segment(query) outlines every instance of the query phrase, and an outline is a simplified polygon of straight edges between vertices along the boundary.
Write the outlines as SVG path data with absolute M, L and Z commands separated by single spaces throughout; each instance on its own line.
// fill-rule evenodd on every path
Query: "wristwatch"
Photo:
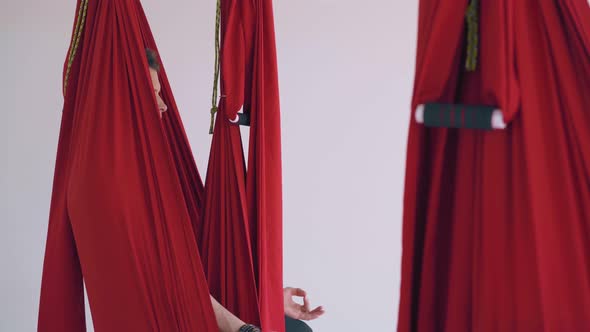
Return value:
M 249 324 L 245 324 L 240 328 L 238 332 L 261 332 L 260 328 L 257 327 L 253 325 Z

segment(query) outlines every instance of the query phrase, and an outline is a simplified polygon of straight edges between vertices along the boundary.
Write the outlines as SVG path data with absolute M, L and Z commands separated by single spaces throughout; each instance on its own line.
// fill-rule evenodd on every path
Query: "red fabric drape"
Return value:
M 282 280 L 282 198 L 280 121 L 275 39 L 271 0 L 240 1 L 236 0 L 221 0 L 221 99 L 213 137 L 206 183 L 206 206 L 203 223 L 199 228 L 200 239 L 199 244 L 211 292 L 221 303 L 244 320 L 261 324 L 263 331 L 284 331 Z M 248 173 L 245 164 L 239 127 L 230 123 L 242 106 L 251 114 Z
M 440 102 L 499 105 L 511 122 L 507 130 L 491 132 L 426 128 L 412 122 L 409 136 L 404 207 L 402 281 L 398 331 L 453 331 L 516 331 L 521 332 L 590 331 L 590 126 L 590 11 L 586 0 L 558 0 L 480 1 L 480 57 L 477 72 L 467 74 L 463 69 L 464 11 L 468 1 L 432 0 L 421 0 L 420 9 L 417 60 L 413 107 L 425 102 Z
M 164 70 L 160 74 L 163 97 L 169 108 L 161 121 L 148 70 L 145 47 L 156 48 L 139 0 L 89 0 L 85 26 L 67 84 L 58 149 L 42 283 L 38 331 L 85 332 L 82 276 L 87 289 L 96 331 L 218 331 L 192 225 L 197 225 L 201 213 L 199 203 L 202 186 Z

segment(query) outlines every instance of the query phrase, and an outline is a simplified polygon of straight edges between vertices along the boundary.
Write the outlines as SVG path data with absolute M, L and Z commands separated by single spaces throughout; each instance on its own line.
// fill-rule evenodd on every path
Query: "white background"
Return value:
M 396 325 L 400 276 L 402 206 L 405 150 L 414 64 L 418 1 L 370 0 L 275 0 L 275 12 L 283 121 L 285 283 L 309 290 L 313 304 L 325 305 L 327 315 L 309 324 L 317 331 L 394 331 Z M 0 0 L 0 332 L 26 332 L 35 330 L 41 272 L 61 109 L 61 69 L 69 43 L 76 1 Z M 205 174 L 210 139 L 207 133 L 212 79 L 215 0 L 143 0 L 144 4 L 176 97 L 201 174 Z

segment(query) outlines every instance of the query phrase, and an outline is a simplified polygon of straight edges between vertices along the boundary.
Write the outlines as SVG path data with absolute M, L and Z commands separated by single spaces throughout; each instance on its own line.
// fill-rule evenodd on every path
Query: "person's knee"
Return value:
M 295 320 L 288 317 L 286 317 L 286 332 L 313 332 L 313 330 L 304 322 L 300 320 Z

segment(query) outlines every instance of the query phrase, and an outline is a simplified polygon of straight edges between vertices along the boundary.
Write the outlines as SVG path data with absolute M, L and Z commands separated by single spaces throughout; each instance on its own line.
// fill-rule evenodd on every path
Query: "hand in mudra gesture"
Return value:
M 299 288 L 286 287 L 284 290 L 284 299 L 285 315 L 286 315 L 294 319 L 303 320 L 307 321 L 316 319 L 325 313 L 325 312 L 322 306 L 319 306 L 312 310 L 310 309 L 310 305 L 309 298 L 304 290 Z M 294 297 L 303 297 L 303 305 L 299 304 L 294 301 Z

